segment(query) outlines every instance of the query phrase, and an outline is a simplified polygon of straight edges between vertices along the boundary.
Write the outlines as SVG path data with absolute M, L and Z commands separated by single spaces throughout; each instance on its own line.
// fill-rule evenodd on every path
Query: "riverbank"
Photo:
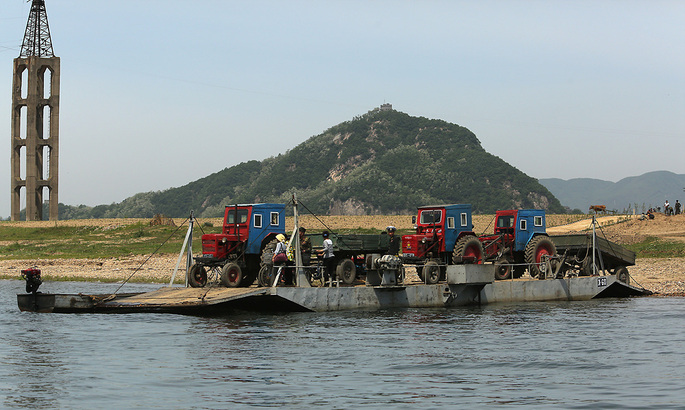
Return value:
M 0 278 L 11 279 L 20 279 L 20 270 L 33 266 L 39 267 L 45 281 L 59 280 L 120 282 L 128 279 L 133 282 L 169 283 L 179 255 L 156 255 L 148 259 L 144 256 L 135 256 L 123 258 L 91 259 L 0 260 Z M 631 284 L 643 287 L 653 292 L 658 296 L 685 296 L 685 257 L 679 258 L 646 258 L 638 259 L 635 266 L 629 267 L 631 278 Z M 184 278 L 185 257 L 183 257 L 175 281 L 183 284 Z M 415 273 L 411 268 L 407 271 L 408 280 L 417 280 Z

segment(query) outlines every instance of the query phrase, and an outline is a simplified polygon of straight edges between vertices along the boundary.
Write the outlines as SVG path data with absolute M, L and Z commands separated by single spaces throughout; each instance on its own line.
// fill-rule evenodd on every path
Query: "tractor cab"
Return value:
M 507 210 L 497 211 L 494 231 L 495 235 L 502 235 L 513 236 L 514 247 L 513 251 L 523 251 L 530 239 L 539 234 L 546 234 L 545 211 L 540 209 L 522 209 L 520 210 Z
M 472 231 L 471 205 L 456 204 L 454 205 L 429 206 L 419 207 L 417 215 L 411 218 L 417 233 L 402 236 L 402 250 L 403 258 L 408 261 L 417 260 L 422 260 L 426 258 L 442 258 L 445 254 L 449 254 L 453 251 L 455 242 L 463 233 Z
M 202 251 L 204 259 L 210 258 L 219 260 L 226 259 L 230 254 L 239 257 L 244 254 L 253 255 L 258 255 L 265 244 L 274 238 L 276 234 L 285 232 L 285 204 L 248 204 L 226 206 L 224 213 L 224 220 L 221 234 L 208 234 L 202 235 Z

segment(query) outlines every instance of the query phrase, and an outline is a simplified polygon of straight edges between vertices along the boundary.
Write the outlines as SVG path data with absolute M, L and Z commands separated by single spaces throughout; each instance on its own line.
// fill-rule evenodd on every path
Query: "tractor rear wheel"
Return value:
M 503 256 L 495 261 L 495 280 L 504 280 L 511 279 L 513 269 L 512 262 L 509 257 Z
M 338 278 L 341 279 L 344 283 L 349 285 L 353 284 L 356 278 L 356 267 L 354 263 L 351 259 L 344 259 L 339 262 L 336 268 L 336 273 Z
M 190 286 L 195 288 L 200 287 L 204 287 L 207 283 L 208 277 L 207 272 L 205 267 L 196 263 L 194 263 L 190 268 L 188 272 L 188 283 Z
M 550 238 L 546 236 L 535 236 L 527 245 L 524 252 L 524 257 L 525 261 L 529 266 L 529 272 L 532 277 L 537 277 L 545 274 L 546 269 L 546 265 L 543 265 L 544 256 L 552 256 L 556 254 L 556 247 Z
M 238 264 L 230 262 L 226 264 L 223 268 L 221 274 L 221 282 L 224 286 L 234 288 L 241 286 L 242 278 L 242 270 Z
M 423 279 L 425 283 L 430 284 L 435 284 L 439 281 L 441 274 L 440 268 L 438 264 L 434 261 L 428 261 L 424 266 L 422 272 Z
M 454 264 L 472 263 L 479 264 L 483 263 L 483 247 L 481 241 L 476 237 L 472 235 L 465 235 L 456 242 L 453 253 L 452 260 Z

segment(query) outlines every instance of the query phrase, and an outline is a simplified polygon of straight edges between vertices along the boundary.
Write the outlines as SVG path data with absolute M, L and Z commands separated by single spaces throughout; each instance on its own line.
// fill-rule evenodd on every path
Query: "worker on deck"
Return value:
M 390 255 L 397 256 L 399 253 L 401 245 L 401 238 L 395 237 L 396 228 L 393 226 L 388 226 L 386 229 L 388 236 L 388 249 L 387 254 Z
M 324 272 L 324 278 L 330 278 L 332 281 L 335 277 L 335 260 L 334 256 L 333 243 L 329 236 L 329 232 L 325 230 L 322 232 L 323 242 L 323 250 L 319 253 L 319 257 L 323 258 Z
M 309 266 L 311 258 L 311 254 L 312 248 L 311 240 L 306 234 L 306 228 L 302 227 L 299 227 L 299 233 L 300 247 L 302 266 Z

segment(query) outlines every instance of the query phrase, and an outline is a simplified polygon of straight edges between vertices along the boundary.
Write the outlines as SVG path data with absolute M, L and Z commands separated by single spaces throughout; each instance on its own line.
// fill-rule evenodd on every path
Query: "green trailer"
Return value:
M 596 251 L 594 257 L 595 270 L 593 267 L 593 237 L 592 233 L 582 234 L 554 235 L 550 237 L 555 244 L 559 262 L 557 266 L 559 274 L 576 274 L 580 276 L 588 276 L 598 271 L 602 271 L 617 275 L 618 280 L 629 283 L 629 276 L 627 266 L 635 266 L 635 253 L 612 241 L 596 236 L 594 241 Z
M 337 275 L 345 284 L 352 284 L 358 276 L 365 274 L 367 257 L 374 254 L 378 254 L 382 255 L 388 252 L 389 244 L 389 235 L 385 232 L 377 234 L 339 234 L 331 233 L 329 237 L 333 243 Z M 313 234 L 309 236 L 312 244 L 313 251 L 315 255 L 322 251 L 324 239 L 321 234 Z

